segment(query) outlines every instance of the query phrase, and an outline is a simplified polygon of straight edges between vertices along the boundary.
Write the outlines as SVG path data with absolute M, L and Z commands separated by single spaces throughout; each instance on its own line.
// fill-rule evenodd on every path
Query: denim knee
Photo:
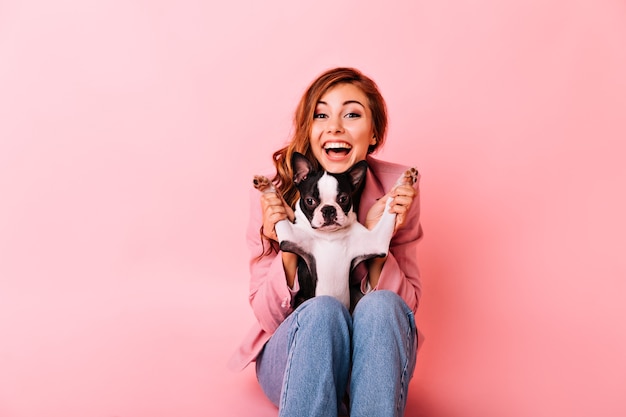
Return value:
M 412 313 L 410 309 L 399 295 L 389 290 L 379 290 L 370 293 L 363 297 L 358 303 L 355 308 L 354 315 L 355 319 L 359 318 L 369 321 L 387 321 L 390 314 L 397 317 L 406 315 Z
M 300 326 L 308 322 L 313 323 L 325 323 L 330 329 L 334 325 L 340 325 L 345 322 L 351 328 L 351 317 L 349 312 L 341 302 L 335 298 L 330 296 L 318 296 L 308 300 L 304 303 L 296 310 L 297 316 L 297 320 Z
M 289 341 L 289 350 L 282 388 L 280 403 L 280 415 L 336 415 L 338 407 L 345 393 L 350 370 L 352 320 L 349 312 L 343 304 L 335 298 L 327 296 L 318 296 L 306 301 L 295 310 Z
M 365 295 L 355 307 L 353 323 L 353 360 L 351 386 L 351 407 L 354 415 L 399 416 L 403 415 L 408 391 L 408 385 L 415 367 L 416 353 L 416 331 L 413 313 L 401 297 L 392 291 L 378 290 Z M 381 385 L 386 387 L 386 390 L 380 390 Z

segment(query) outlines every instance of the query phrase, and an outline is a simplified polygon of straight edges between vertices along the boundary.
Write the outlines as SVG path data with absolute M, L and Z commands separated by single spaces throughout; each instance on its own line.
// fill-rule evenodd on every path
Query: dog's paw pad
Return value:
M 418 172 L 416 168 L 412 167 L 405 171 L 401 177 L 398 182 L 401 184 L 405 184 L 412 185 L 416 183 L 417 181 L 418 176 Z
M 271 182 L 267 177 L 263 176 L 256 175 L 253 180 L 253 184 L 256 189 L 260 191 L 264 191 L 270 188 L 271 188 Z

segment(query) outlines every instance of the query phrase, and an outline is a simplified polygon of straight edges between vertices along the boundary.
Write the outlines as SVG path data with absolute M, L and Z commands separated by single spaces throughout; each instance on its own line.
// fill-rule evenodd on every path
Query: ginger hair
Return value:
M 371 110 L 374 136 L 377 140 L 375 144 L 369 147 L 368 154 L 373 153 L 383 145 L 385 140 L 388 120 L 386 104 L 375 82 L 355 68 L 339 67 L 325 71 L 313 81 L 302 96 L 296 109 L 293 122 L 293 134 L 288 144 L 273 154 L 273 160 L 276 170 L 276 175 L 272 180 L 286 202 L 294 209 L 299 194 L 293 182 L 293 170 L 291 166 L 291 159 L 294 152 L 303 153 L 314 165 L 314 169 L 319 169 L 319 165 L 310 148 L 310 135 L 315 109 L 318 102 L 325 93 L 334 87 L 341 84 L 352 84 L 361 89 L 368 99 L 368 103 Z

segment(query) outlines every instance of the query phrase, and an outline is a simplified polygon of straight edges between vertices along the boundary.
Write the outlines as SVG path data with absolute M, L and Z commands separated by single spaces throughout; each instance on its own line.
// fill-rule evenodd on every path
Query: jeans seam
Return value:
M 280 407 L 281 411 L 285 406 L 287 397 L 286 394 L 288 387 L 289 378 L 291 367 L 292 360 L 295 349 L 294 348 L 296 344 L 296 335 L 299 328 L 298 317 L 297 312 L 294 315 L 294 328 L 291 340 L 288 346 L 289 352 L 287 359 L 286 367 L 283 379 L 283 386 L 280 395 Z
M 405 343 L 406 360 L 404 364 L 402 373 L 401 378 L 401 388 L 399 397 L 396 409 L 398 415 L 400 415 L 401 407 L 403 403 L 404 399 L 405 393 L 409 388 L 404 386 L 407 384 L 407 378 L 409 365 L 411 361 L 412 355 L 413 325 L 412 327 L 411 320 L 412 312 L 407 312 L 406 316 L 408 323 L 406 336 Z

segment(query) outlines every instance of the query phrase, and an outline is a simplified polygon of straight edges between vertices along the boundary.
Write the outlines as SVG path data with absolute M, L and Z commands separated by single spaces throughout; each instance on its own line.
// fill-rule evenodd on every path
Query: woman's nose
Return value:
M 340 117 L 335 117 L 333 116 L 328 119 L 327 129 L 328 133 L 332 133 L 341 132 L 343 131 L 343 126 L 342 121 Z

